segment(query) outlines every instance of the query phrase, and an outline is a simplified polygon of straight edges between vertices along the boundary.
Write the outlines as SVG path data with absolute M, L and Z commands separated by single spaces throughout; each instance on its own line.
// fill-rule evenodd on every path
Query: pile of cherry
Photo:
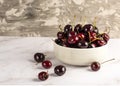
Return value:
M 108 41 L 110 37 L 109 36 L 107 33 L 99 33 L 99 32 L 98 28 L 94 25 L 90 24 L 85 24 L 83 27 L 81 24 L 77 24 L 77 25 L 73 27 L 72 25 L 68 24 L 66 25 L 65 25 L 64 29 L 60 28 L 61 32 L 60 30 L 57 34 L 57 39 L 55 39 L 55 42 L 59 45 L 72 48 L 90 48 L 99 47 L 104 45 L 107 44 Z

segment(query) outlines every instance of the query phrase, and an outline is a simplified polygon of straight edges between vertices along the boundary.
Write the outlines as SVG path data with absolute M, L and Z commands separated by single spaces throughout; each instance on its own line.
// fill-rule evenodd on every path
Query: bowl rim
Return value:
M 97 49 L 102 48 L 106 46 L 107 46 L 108 43 L 107 43 L 104 45 L 99 47 L 89 48 L 72 48 L 59 45 L 53 40 L 54 44 L 62 48 L 70 49 L 79 50 L 86 50 Z

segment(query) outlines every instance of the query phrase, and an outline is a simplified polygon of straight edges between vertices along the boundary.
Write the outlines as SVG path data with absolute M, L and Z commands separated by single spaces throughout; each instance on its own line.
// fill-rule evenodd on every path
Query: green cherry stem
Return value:
M 111 58 L 113 59 L 110 59 L 101 63 L 102 64 L 103 64 L 110 61 L 115 60 L 115 58 Z
M 108 62 L 111 61 L 115 60 L 115 58 L 114 58 L 107 60 L 99 64 L 103 64 Z M 90 64 L 86 66 L 91 66 L 91 64 Z M 99 63 L 98 61 L 94 61 L 94 62 L 98 62 Z
M 93 22 L 93 26 L 96 26 L 96 23 L 97 17 L 95 17 Z
M 106 27 L 105 31 L 104 29 L 104 33 L 105 33 L 109 34 L 110 32 L 110 27 Z
M 84 16 L 83 19 L 82 25 L 85 25 L 86 20 L 86 16 Z
M 72 30 L 74 30 L 75 25 L 76 15 L 74 15 L 72 25 Z
M 62 30 L 61 25 L 59 25 L 60 32 L 61 30 L 62 32 L 63 28 Z

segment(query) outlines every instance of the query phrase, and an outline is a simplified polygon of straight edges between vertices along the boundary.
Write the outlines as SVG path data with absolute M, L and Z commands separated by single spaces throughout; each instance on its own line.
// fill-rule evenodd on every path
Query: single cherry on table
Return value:
M 43 81 L 47 80 L 49 76 L 48 72 L 43 71 L 38 74 L 38 79 L 42 81 Z
M 62 76 L 66 71 L 66 67 L 62 65 L 59 65 L 55 67 L 54 70 L 55 74 L 59 75 L 57 76 Z
M 43 62 L 45 59 L 45 55 L 42 53 L 35 53 L 34 56 L 34 60 L 39 63 L 39 62 Z
M 42 62 L 42 66 L 47 69 L 51 68 L 52 66 L 52 62 L 48 60 L 46 60 Z

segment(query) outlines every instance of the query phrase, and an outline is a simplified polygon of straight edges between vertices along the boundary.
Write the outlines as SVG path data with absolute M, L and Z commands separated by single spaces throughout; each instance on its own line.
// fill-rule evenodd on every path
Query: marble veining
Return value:
M 110 34 L 111 38 L 120 38 L 120 34 L 119 36 L 120 30 L 120 1 L 118 0 L 0 0 L 0 35 L 3 36 L 45 36 L 49 37 L 52 36 L 56 36 L 56 32 L 59 30 L 57 26 L 61 24 L 63 26 L 68 23 L 72 23 L 73 25 L 73 18 L 75 14 L 76 16 L 76 18 L 74 22 L 75 24 L 78 23 L 83 23 L 83 19 L 86 15 L 86 23 L 90 23 L 93 22 L 94 18 L 97 17 L 97 25 L 102 32 L 106 27 L 110 27 L 111 31 Z

